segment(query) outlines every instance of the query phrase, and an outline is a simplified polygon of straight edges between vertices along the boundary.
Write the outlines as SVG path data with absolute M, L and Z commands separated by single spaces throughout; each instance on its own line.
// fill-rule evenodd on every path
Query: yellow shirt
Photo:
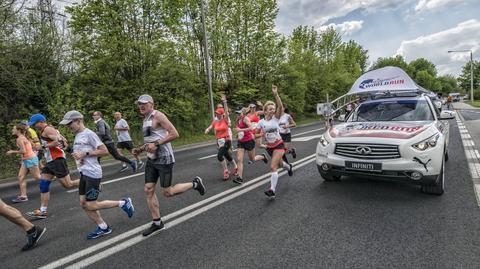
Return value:
M 29 126 L 28 131 L 30 136 L 35 146 L 36 145 L 40 145 L 40 143 L 38 137 L 38 136 L 35 130 L 30 127 Z

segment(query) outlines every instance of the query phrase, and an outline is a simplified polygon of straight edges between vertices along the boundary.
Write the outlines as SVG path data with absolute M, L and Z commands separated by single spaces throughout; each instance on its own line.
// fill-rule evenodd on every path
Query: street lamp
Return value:
M 473 51 L 471 50 L 449 50 L 448 53 L 463 52 L 470 52 L 471 71 L 471 87 L 470 91 L 471 99 L 470 97 L 472 104 L 474 100 L 473 89 Z
M 210 61 L 208 50 L 208 35 L 207 31 L 206 24 L 205 5 L 204 0 L 200 0 L 201 17 L 203 34 L 204 44 L 204 49 L 205 65 L 207 80 L 208 86 L 208 90 L 210 102 L 211 113 L 212 119 L 213 119 L 215 115 L 214 112 L 215 108 L 214 107 L 213 97 L 212 84 L 212 79 Z

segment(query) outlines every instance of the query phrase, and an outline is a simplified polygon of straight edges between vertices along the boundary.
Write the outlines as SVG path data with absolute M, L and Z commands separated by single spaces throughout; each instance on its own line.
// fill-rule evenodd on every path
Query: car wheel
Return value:
M 421 191 L 424 193 L 438 195 L 442 195 L 444 192 L 444 180 L 445 176 L 444 171 L 445 161 L 445 157 L 442 162 L 442 165 L 440 173 L 437 178 L 436 182 L 432 185 L 427 185 L 421 186 Z

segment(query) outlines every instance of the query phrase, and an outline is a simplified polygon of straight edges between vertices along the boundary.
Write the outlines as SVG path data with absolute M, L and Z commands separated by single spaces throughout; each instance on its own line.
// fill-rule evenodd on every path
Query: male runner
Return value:
M 33 114 L 29 120 L 28 125 L 33 127 L 39 131 L 40 135 L 41 147 L 36 149 L 43 149 L 46 163 L 42 171 L 41 178 L 39 182 L 39 186 L 41 194 L 41 207 L 25 214 L 34 218 L 39 218 L 43 219 L 47 217 L 47 210 L 50 197 L 50 183 L 55 176 L 66 189 L 77 188 L 79 185 L 79 179 L 71 181 L 64 150 L 62 150 L 68 146 L 67 140 L 51 125 L 47 124 L 45 115 L 39 114 Z
M 111 200 L 98 201 L 99 189 L 102 176 L 102 169 L 98 161 L 98 157 L 108 154 L 108 150 L 95 133 L 89 129 L 85 127 L 83 120 L 83 115 L 79 112 L 74 110 L 66 113 L 63 118 L 60 124 L 65 125 L 75 134 L 72 157 L 74 157 L 81 176 L 79 188 L 80 204 L 90 219 L 96 223 L 98 227 L 87 235 L 87 239 L 94 239 L 113 232 L 111 227 L 107 225 L 101 216 L 99 210 L 118 207 L 124 210 L 130 219 L 135 211 L 130 197 L 115 201 Z
M 139 154 L 142 151 L 147 151 L 148 158 L 145 169 L 145 182 L 144 191 L 153 221 L 152 225 L 143 232 L 143 236 L 147 236 L 158 230 L 162 229 L 164 226 L 160 216 L 159 203 L 155 190 L 156 184 L 159 178 L 162 192 L 165 197 L 171 197 L 191 189 L 197 190 L 201 195 L 205 195 L 205 187 L 200 177 L 196 176 L 191 183 L 183 183 L 172 185 L 173 167 L 175 161 L 172 147 L 170 142 L 179 137 L 179 135 L 175 127 L 163 113 L 154 109 L 154 102 L 151 96 L 146 94 L 139 97 L 137 102 L 141 114 L 145 117 L 143 123 L 144 145 L 140 148 L 134 149 L 135 154 Z
M 127 149 L 136 159 L 138 165 L 138 169 L 143 168 L 144 164 L 139 157 L 133 154 L 133 147 L 134 149 L 133 143 L 131 137 L 129 133 L 129 126 L 126 120 L 122 118 L 122 114 L 119 112 L 115 112 L 114 117 L 116 121 L 114 128 L 116 132 L 117 136 L 117 150 L 119 154 L 123 156 L 122 153 L 122 149 Z M 122 172 L 128 169 L 126 163 L 122 163 L 122 169 L 119 171 Z
M 102 117 L 104 115 L 99 111 L 95 111 L 93 114 L 93 118 L 95 122 L 96 126 L 96 130 L 95 132 L 107 148 L 108 151 L 115 159 L 129 164 L 135 173 L 137 169 L 137 163 L 134 161 L 132 161 L 125 157 L 120 155 L 114 145 L 111 133 L 111 129 L 109 125 L 105 121 Z

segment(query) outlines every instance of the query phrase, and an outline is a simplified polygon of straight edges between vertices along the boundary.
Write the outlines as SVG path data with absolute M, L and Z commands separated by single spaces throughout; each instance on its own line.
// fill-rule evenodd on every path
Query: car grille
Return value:
M 336 144 L 335 150 L 335 154 L 347 157 L 362 159 L 390 159 L 401 158 L 400 153 L 397 145 L 373 144 L 367 144 L 345 143 Z

